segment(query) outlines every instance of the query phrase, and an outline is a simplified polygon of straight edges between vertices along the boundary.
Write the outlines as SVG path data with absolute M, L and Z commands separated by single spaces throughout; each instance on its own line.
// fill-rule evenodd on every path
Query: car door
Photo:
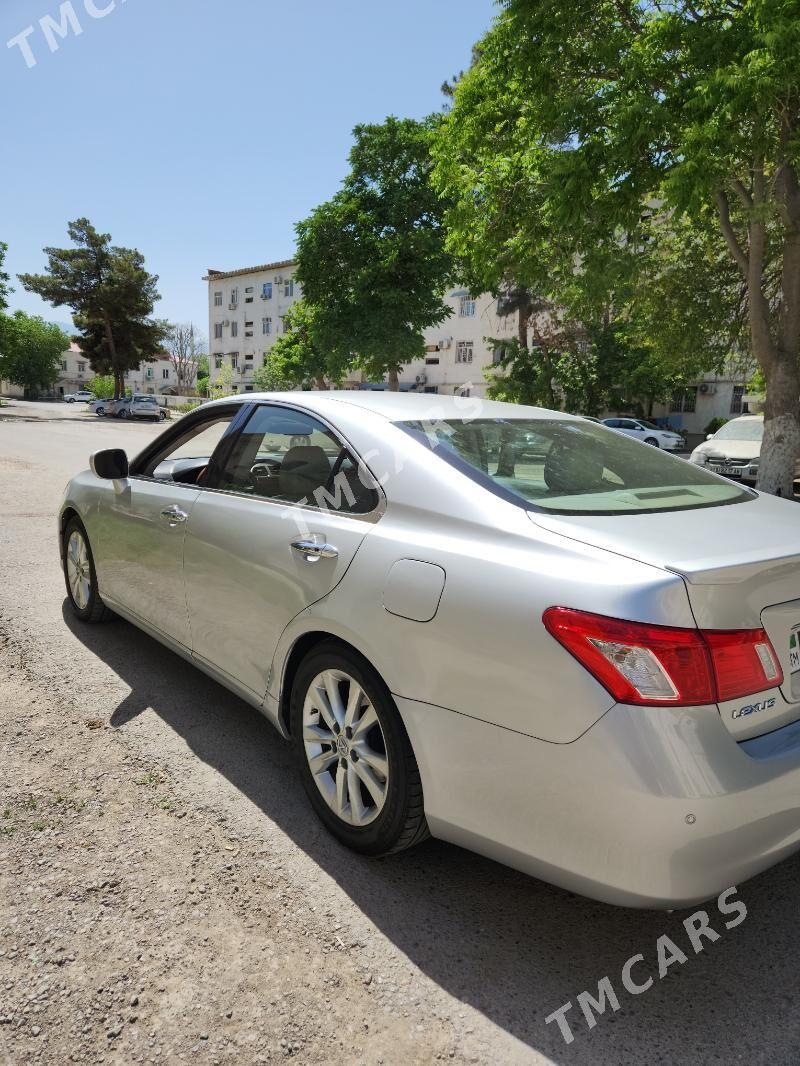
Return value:
M 332 428 L 309 414 L 289 405 L 255 404 L 246 424 L 240 429 L 225 461 L 210 469 L 209 490 L 196 499 L 186 531 L 185 575 L 193 654 L 259 696 L 264 696 L 274 650 L 285 626 L 304 609 L 329 593 L 343 578 L 365 536 L 379 516 L 382 496 L 376 486 L 365 485 L 365 470 Z
M 202 488 L 193 482 L 207 466 L 218 442 L 224 438 L 242 405 L 231 408 L 216 408 L 199 417 L 190 416 L 161 437 L 132 464 L 130 476 L 126 481 L 109 487 L 109 496 L 98 512 L 97 527 L 100 549 L 96 554 L 99 584 L 105 600 L 128 611 L 188 649 L 190 640 L 183 572 L 183 551 L 186 526 Z
M 644 432 L 643 427 L 633 420 L 627 419 L 622 419 L 620 422 L 620 429 L 628 435 L 638 439 L 642 439 Z

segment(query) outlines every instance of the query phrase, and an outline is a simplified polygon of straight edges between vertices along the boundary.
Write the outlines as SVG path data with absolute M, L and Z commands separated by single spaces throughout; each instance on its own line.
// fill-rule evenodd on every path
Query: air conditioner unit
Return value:
M 415 380 L 415 384 L 420 385 L 427 383 L 427 375 L 425 373 L 416 375 Z
M 233 311 L 237 310 L 239 304 L 235 303 L 230 303 L 229 306 L 229 310 Z
M 275 276 L 274 280 L 274 284 L 279 285 L 283 284 L 284 280 L 282 276 Z
M 704 382 L 699 385 L 699 393 L 702 395 L 714 395 L 717 390 L 716 384 Z
M 229 327 L 230 323 L 230 321 L 228 320 L 223 320 L 222 325 L 224 327 Z
M 439 343 L 439 348 L 443 350 L 448 349 L 452 346 L 452 338 L 443 338 Z

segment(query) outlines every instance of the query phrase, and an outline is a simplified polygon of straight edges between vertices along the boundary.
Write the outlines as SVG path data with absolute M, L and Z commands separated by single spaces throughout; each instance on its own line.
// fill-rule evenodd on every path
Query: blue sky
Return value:
M 232 269 L 292 255 L 295 222 L 335 192 L 344 173 L 352 126 L 393 115 L 419 117 L 441 107 L 440 83 L 469 63 L 471 46 L 489 26 L 495 10 L 493 0 L 336 0 L 115 0 L 71 0 L 80 35 L 69 26 L 63 40 L 50 30 L 53 52 L 39 20 L 60 22 L 61 0 L 0 0 L 0 79 L 6 159 L 0 170 L 0 239 L 10 244 L 6 269 L 13 274 L 44 268 L 43 246 L 67 244 L 66 221 L 85 215 L 119 244 L 140 248 L 150 271 L 159 275 L 162 299 L 155 313 L 172 320 L 193 320 L 207 332 L 206 268 Z M 68 322 L 69 313 L 54 310 L 16 285 L 10 306 Z M 21 46 L 4 44 L 32 26 L 25 40 L 35 64 L 29 68 Z

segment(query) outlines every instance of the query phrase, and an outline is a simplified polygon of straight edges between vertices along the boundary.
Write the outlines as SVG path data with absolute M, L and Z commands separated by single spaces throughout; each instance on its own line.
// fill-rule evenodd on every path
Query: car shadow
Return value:
M 620 1063 L 648 1060 L 666 1063 L 797 1062 L 800 1040 L 792 1015 L 796 1004 L 800 858 L 790 860 L 742 886 L 739 895 L 748 908 L 747 920 L 728 932 L 714 902 L 705 906 L 720 939 L 695 956 L 681 922 L 689 912 L 671 914 L 620 909 L 583 899 L 451 845 L 432 840 L 411 851 L 379 860 L 366 860 L 339 846 L 316 821 L 294 770 L 290 747 L 257 712 L 138 629 L 124 622 L 90 627 L 77 622 L 65 604 L 64 620 L 76 638 L 118 675 L 131 691 L 113 712 L 110 723 L 121 730 L 139 714 L 151 710 L 185 740 L 196 756 L 219 773 L 267 815 L 335 881 L 383 934 L 435 983 L 529 1047 L 559 1063 Z M 619 996 L 620 1012 L 608 1011 L 588 1030 L 575 997 L 585 989 L 597 995 L 597 983 L 607 975 Z M 665 979 L 658 980 L 656 940 L 666 933 L 689 958 L 672 966 Z M 639 952 L 645 957 L 635 970 L 635 980 L 656 979 L 646 994 L 631 996 L 619 980 L 624 962 Z M 545 1018 L 570 999 L 574 1041 L 566 1045 L 556 1024 L 545 1025 Z

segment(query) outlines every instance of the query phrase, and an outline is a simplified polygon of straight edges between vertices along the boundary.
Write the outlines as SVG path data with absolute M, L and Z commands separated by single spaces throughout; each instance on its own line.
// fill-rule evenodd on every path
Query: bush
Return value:
M 716 432 L 730 420 L 723 417 L 716 417 L 711 420 L 705 428 L 704 432 L 707 434 L 712 434 Z
M 181 404 L 175 405 L 168 409 L 169 410 L 179 413 L 187 413 L 197 408 L 203 401 L 199 399 L 195 401 L 189 401 Z

